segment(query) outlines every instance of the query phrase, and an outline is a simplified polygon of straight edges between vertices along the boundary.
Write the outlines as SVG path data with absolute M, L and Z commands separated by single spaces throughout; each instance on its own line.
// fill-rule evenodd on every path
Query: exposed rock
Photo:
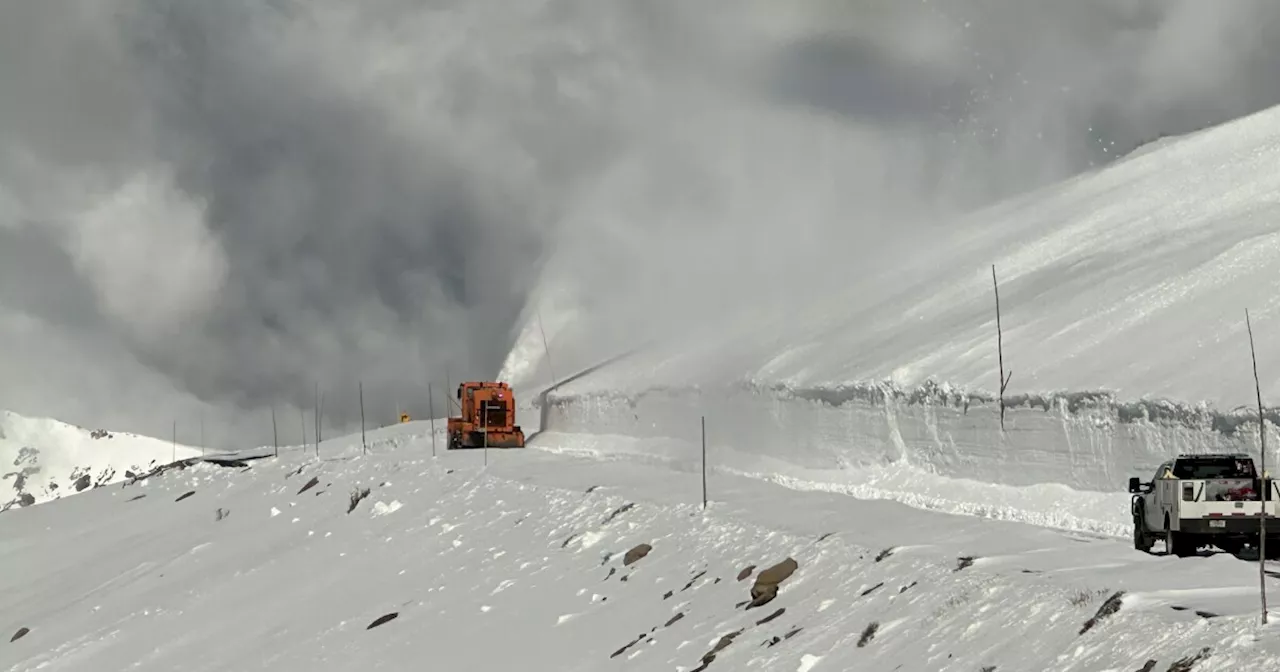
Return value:
M 74 481 L 73 486 L 76 491 L 80 492 L 90 487 L 91 481 L 89 474 L 85 474 L 81 475 Z
M 864 597 L 884 586 L 884 582 L 881 582 L 861 592 L 859 597 Z
M 179 502 L 192 496 L 197 493 L 195 491 L 189 491 L 179 496 L 174 502 Z
M 652 549 L 652 545 L 645 543 L 641 543 L 628 551 L 624 556 L 623 565 L 628 566 L 647 556 Z
M 894 554 L 895 548 L 893 547 L 889 547 L 879 552 L 874 560 L 877 564 L 878 563 L 889 557 Z
M 1083 635 L 1104 619 L 1119 611 L 1122 598 L 1126 592 L 1122 590 L 1113 594 L 1101 605 L 1096 614 L 1085 622 L 1078 634 Z
M 669 627 L 680 620 L 684 618 L 683 612 L 678 612 L 665 623 L 663 627 Z
M 769 615 L 760 620 L 755 623 L 758 626 L 766 624 L 782 616 L 785 612 L 785 608 L 779 608 Z
M 603 525 L 607 525 L 623 513 L 630 510 L 635 506 L 633 502 L 629 502 L 616 509 L 603 520 L 601 524 Z
M 976 558 L 973 556 L 964 556 L 957 558 L 957 566 L 954 571 L 960 571 L 972 566 Z
M 1185 657 L 1176 661 L 1168 668 L 1167 672 L 1188 672 L 1199 663 L 1208 658 L 1211 650 L 1209 647 L 1204 647 L 1197 653 L 1191 656 Z
M 764 645 L 770 648 L 785 640 L 789 639 L 800 632 L 803 628 L 797 627 L 785 633 L 781 638 L 775 636 L 770 639 L 765 641 Z
M 873 640 L 878 630 L 879 624 L 874 621 L 864 628 L 856 645 L 859 648 L 863 648 Z
M 788 557 L 783 561 L 760 572 L 757 577 L 751 589 L 751 602 L 747 605 L 748 609 L 761 606 L 775 598 L 779 589 L 779 585 L 793 574 L 798 568 L 798 563 L 792 558 Z
M 705 570 L 699 572 L 692 578 L 689 581 L 680 591 L 683 592 L 691 588 L 696 581 L 707 573 Z
M 367 626 L 366 630 L 372 629 L 393 620 L 398 617 L 398 612 L 392 612 L 379 617 Z
M 361 501 L 369 496 L 370 492 L 370 488 L 365 488 L 361 489 L 357 487 L 353 489 L 350 496 L 349 507 L 347 511 L 348 515 L 355 509 Z
M 317 476 L 313 476 L 297 493 L 299 495 L 316 486 L 319 484 L 319 480 Z
M 20 627 L 10 639 L 11 643 L 20 639 L 26 635 L 30 632 L 29 628 L 25 627 Z
M 740 571 L 737 576 L 737 581 L 741 582 L 752 575 L 756 567 L 755 565 L 749 565 Z
M 646 634 L 642 634 L 634 640 L 621 647 L 610 655 L 610 658 L 615 658 L 622 654 L 645 638 Z
M 729 646 L 737 636 L 738 636 L 744 631 L 740 629 L 722 636 L 715 646 L 701 658 L 702 664 L 693 670 L 693 672 L 699 672 L 706 669 L 716 658 L 716 654 Z

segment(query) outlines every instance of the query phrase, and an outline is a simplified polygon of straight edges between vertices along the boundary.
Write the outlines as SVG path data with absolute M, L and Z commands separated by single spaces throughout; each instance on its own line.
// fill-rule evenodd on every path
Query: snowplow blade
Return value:
M 518 429 L 514 431 L 489 431 L 486 441 L 485 433 L 480 431 L 458 433 L 450 442 L 449 449 L 469 449 L 494 448 L 525 448 L 525 435 Z
M 522 432 L 516 431 L 514 432 L 490 432 L 488 438 L 488 446 L 492 448 L 523 448 L 525 444 L 524 436 Z

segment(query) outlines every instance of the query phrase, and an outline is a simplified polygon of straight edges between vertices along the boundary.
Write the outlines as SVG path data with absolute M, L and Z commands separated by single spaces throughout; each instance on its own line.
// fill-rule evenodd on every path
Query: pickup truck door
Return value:
M 1177 508 L 1180 497 L 1179 487 L 1181 480 L 1174 478 L 1164 478 L 1157 482 L 1160 489 L 1159 501 L 1162 513 L 1158 529 L 1163 529 L 1163 520 L 1165 515 L 1169 516 L 1171 530 L 1179 530 L 1179 513 Z
M 1153 532 L 1162 532 L 1164 528 L 1164 520 L 1167 513 L 1170 518 L 1172 527 L 1175 515 L 1172 510 L 1173 502 L 1171 495 L 1176 494 L 1176 479 L 1166 479 L 1161 477 L 1172 467 L 1170 463 L 1160 465 L 1152 479 L 1152 490 L 1146 499 L 1144 508 L 1147 528 Z

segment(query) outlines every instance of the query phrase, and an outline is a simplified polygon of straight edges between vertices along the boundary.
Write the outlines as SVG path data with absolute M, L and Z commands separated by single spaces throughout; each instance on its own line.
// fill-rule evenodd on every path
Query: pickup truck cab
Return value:
M 1182 455 L 1159 466 L 1150 482 L 1143 483 L 1138 477 L 1129 478 L 1134 548 L 1148 553 L 1158 539 L 1164 541 L 1167 552 L 1182 557 L 1194 555 L 1201 547 L 1211 545 L 1233 554 L 1238 553 L 1245 545 L 1258 546 L 1265 505 L 1267 557 L 1280 557 L 1280 520 L 1276 520 L 1277 485 L 1269 478 L 1259 478 L 1253 459 L 1243 454 L 1203 454 L 1199 455 Z M 1258 495 L 1267 492 L 1266 501 Z

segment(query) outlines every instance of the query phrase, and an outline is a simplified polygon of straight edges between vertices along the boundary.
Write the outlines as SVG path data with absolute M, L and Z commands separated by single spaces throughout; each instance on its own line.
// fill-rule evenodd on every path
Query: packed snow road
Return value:
M 1025 525 L 918 510 L 899 503 L 788 489 L 752 478 L 713 473 L 709 478 L 710 506 L 702 511 L 700 474 L 619 459 L 603 462 L 532 449 L 482 452 L 430 453 L 429 439 L 407 437 L 375 442 L 369 457 L 346 437 L 321 446 L 322 459 L 292 451 L 241 470 L 204 466 L 165 473 L 136 484 L 110 486 L 0 516 L 1 628 L 20 637 L 0 647 L 0 670 L 396 670 L 438 666 L 451 669 L 600 670 L 1077 670 L 1165 670 L 1184 659 L 1205 670 L 1274 669 L 1280 662 L 1280 632 L 1257 625 L 1257 566 L 1222 554 L 1184 559 L 1141 554 L 1120 541 Z M 797 564 L 769 602 L 747 609 L 758 576 L 791 557 Z

